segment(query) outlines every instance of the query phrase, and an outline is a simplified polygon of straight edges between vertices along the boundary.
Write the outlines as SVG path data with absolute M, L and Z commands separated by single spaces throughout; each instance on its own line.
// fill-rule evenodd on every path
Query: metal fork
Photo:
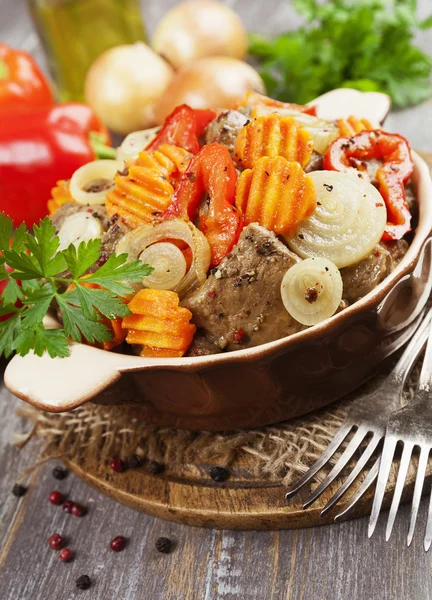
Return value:
M 398 443 L 404 444 L 391 506 L 388 518 L 386 532 L 386 540 L 390 538 L 403 490 L 404 484 L 414 448 L 418 447 L 420 451 L 412 502 L 410 522 L 407 541 L 409 547 L 413 537 L 426 471 L 429 455 L 432 445 L 432 326 L 431 324 L 428 342 L 415 398 L 411 403 L 395 412 L 388 420 L 383 450 L 380 462 L 378 478 L 369 525 L 368 533 L 369 537 L 373 534 L 379 515 L 396 447 Z M 431 495 L 428 518 L 424 541 L 425 551 L 429 550 L 432 540 L 432 495 Z
M 325 513 L 339 501 L 368 463 L 385 434 L 385 429 L 390 415 L 401 406 L 400 401 L 403 389 L 408 375 L 427 339 L 432 317 L 431 310 L 418 327 L 403 354 L 391 373 L 377 389 L 358 399 L 353 403 L 343 423 L 328 447 L 307 472 L 288 490 L 286 496 L 287 500 L 295 494 L 316 475 L 319 470 L 324 467 L 340 447 L 350 432 L 355 429 L 355 433 L 332 469 L 326 477 L 309 496 L 303 506 L 304 509 L 311 505 L 327 488 L 338 476 L 351 459 L 367 436 L 371 436 L 357 463 L 345 481 L 338 489 L 322 510 L 321 515 Z M 335 519 L 339 519 L 348 512 L 367 490 L 377 477 L 379 468 L 379 456 L 366 477 L 342 512 L 337 515 Z

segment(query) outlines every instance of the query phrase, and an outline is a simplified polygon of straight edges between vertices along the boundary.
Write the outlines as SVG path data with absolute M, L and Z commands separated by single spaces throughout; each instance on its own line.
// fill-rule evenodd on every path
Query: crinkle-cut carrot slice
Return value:
M 130 344 L 137 344 L 152 348 L 161 348 L 187 351 L 186 350 L 192 340 L 194 330 L 186 333 L 184 335 L 178 336 L 153 332 L 136 331 L 132 329 L 127 331 L 126 341 Z
M 298 162 L 289 162 L 284 158 L 280 156 L 273 158 L 264 157 L 258 160 L 254 168 L 243 171 L 239 178 L 236 193 L 236 206 L 243 213 L 246 224 L 256 222 L 270 230 L 282 235 L 288 234 L 302 221 L 312 215 L 316 207 L 316 193 L 312 180 L 306 175 Z
M 143 345 L 141 356 L 181 356 L 185 353 L 193 338 L 196 328 L 190 321 L 193 314 L 187 309 L 179 306 L 179 297 L 175 292 L 164 290 L 143 289 L 136 294 L 127 306 L 132 314 L 124 318 L 122 325 L 127 331 L 126 341 L 130 344 Z M 174 354 L 168 354 L 168 350 L 174 352 Z
M 140 352 L 140 356 L 144 357 L 153 358 L 178 358 L 184 356 L 184 351 L 182 350 L 165 349 L 159 348 L 151 348 L 143 347 L 142 351 Z
M 155 218 L 166 210 L 170 204 L 174 189 L 167 179 L 158 170 L 145 167 L 131 166 L 125 172 L 116 174 L 114 188 L 108 191 L 106 207 L 109 217 L 117 215 L 131 228 L 135 228 L 146 223 L 152 222 Z
M 377 129 L 366 119 L 359 119 L 355 116 L 351 116 L 346 119 L 340 119 L 336 122 L 339 129 L 341 137 L 351 137 L 363 131 L 371 131 Z
M 155 151 L 142 150 L 135 161 L 135 165 L 154 169 L 158 170 L 167 178 L 175 177 L 182 174 L 186 170 L 187 166 L 193 155 L 183 148 L 170 144 L 163 144 Z
M 176 335 L 183 335 L 187 331 L 190 326 L 188 321 L 169 319 L 163 319 L 153 316 L 133 314 L 125 317 L 126 321 L 122 325 L 130 330 L 169 334 Z
M 249 124 L 242 129 L 236 139 L 234 156 L 237 164 L 243 168 L 253 168 L 258 160 L 263 157 L 274 157 L 281 156 L 291 162 L 296 161 L 303 167 L 309 163 L 313 150 L 313 143 L 311 134 L 298 123 L 294 118 L 286 117 L 274 113 L 269 115 L 252 119 Z
M 58 180 L 56 185 L 51 191 L 51 199 L 48 200 L 47 203 L 48 210 L 50 214 L 54 214 L 63 204 L 70 202 L 75 202 L 69 190 L 69 180 Z

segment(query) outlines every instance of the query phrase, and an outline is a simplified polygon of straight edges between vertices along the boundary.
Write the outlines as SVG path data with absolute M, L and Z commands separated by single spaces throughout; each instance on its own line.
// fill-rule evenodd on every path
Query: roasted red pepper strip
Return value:
M 211 250 L 211 267 L 217 266 L 225 255 L 229 253 L 239 237 L 243 224 L 243 220 L 241 215 L 234 206 L 237 175 L 232 159 L 226 147 L 216 143 L 204 146 L 201 150 L 191 161 L 188 168 L 182 177 L 176 191 L 171 205 L 165 213 L 165 218 L 181 217 L 187 219 L 194 220 L 198 211 L 200 203 L 205 199 L 205 194 L 209 196 L 208 211 L 200 211 L 199 218 L 199 225 L 209 243 Z
M 383 161 L 381 166 L 377 169 L 376 176 L 380 192 L 384 199 L 387 208 L 388 222 L 383 236 L 383 240 L 398 240 L 411 230 L 411 214 L 406 199 L 404 185 L 411 175 L 414 167 L 411 157 L 409 144 L 405 138 L 399 135 L 376 130 L 377 131 L 365 131 L 351 138 L 342 137 L 333 142 L 324 157 L 324 169 L 346 172 L 361 171 L 368 178 L 366 162 L 371 159 L 377 159 Z
M 155 151 L 161 144 L 171 144 L 179 146 L 189 151 L 194 154 L 198 153 L 201 147 L 198 137 L 203 134 L 204 130 L 208 123 L 216 117 L 216 112 L 209 110 L 195 110 L 184 104 L 175 109 L 166 119 L 162 129 L 147 147 L 146 150 Z
M 13 111 L 50 106 L 54 103 L 54 99 L 51 87 L 33 58 L 28 53 L 18 50 L 12 48 L 3 43 L 0 43 L 0 112 Z
M 114 150 L 101 144 L 102 140 L 109 140 L 109 134 L 88 106 L 77 104 L 60 104 L 52 107 L 12 114 L 2 122 L 0 129 L 0 189 L 1 207 L 13 220 L 16 226 L 23 222 L 30 227 L 47 214 L 47 203 L 52 188 L 58 180 L 70 178 L 75 170 L 98 157 L 114 156 Z M 97 139 L 93 139 L 95 131 Z
M 250 91 L 252 92 L 248 92 L 238 107 L 245 107 L 253 108 L 262 105 L 278 108 L 285 109 L 295 110 L 309 115 L 316 116 L 316 107 L 308 105 L 301 105 L 294 103 L 284 102 L 276 100 L 256 92 Z

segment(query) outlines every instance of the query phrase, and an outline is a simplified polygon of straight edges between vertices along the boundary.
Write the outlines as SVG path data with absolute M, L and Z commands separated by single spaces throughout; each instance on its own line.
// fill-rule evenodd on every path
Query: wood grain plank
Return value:
M 0 572 L 0 600 L 70 600 L 78 596 L 74 587 L 75 577 L 86 571 L 94 580 L 94 587 L 82 596 L 94 600 L 229 600 L 233 598 L 245 600 L 427 600 L 432 597 L 431 555 L 423 553 L 421 533 L 426 523 L 427 508 L 423 502 L 419 515 L 418 532 L 410 550 L 405 545 L 410 506 L 402 507 L 390 543 L 384 544 L 385 522 L 380 522 L 374 538 L 367 540 L 367 519 L 306 530 L 271 532 L 230 532 L 195 529 L 159 521 L 121 506 L 93 491 L 72 475 L 60 485 L 51 478 L 51 464 L 38 470 L 28 495 L 19 502 L 9 493 L 20 469 L 32 462 L 36 455 L 31 445 L 19 454 L 10 444 L 12 432 L 23 426 L 13 413 L 17 403 L 4 388 L 0 388 L 0 543 L 3 550 Z M 235 6 L 249 28 L 265 32 L 276 32 L 299 23 L 290 3 L 284 0 L 268 0 L 264 3 L 241 0 L 228 0 L 227 4 Z M 34 39 L 24 0 L 0 0 L 0 40 L 17 45 L 26 44 L 31 50 Z M 403 132 L 418 149 L 430 149 L 432 107 L 431 103 L 390 116 L 389 128 Z M 81 520 L 75 519 L 48 505 L 46 498 L 54 485 L 68 492 L 77 500 L 90 505 L 90 514 Z M 76 561 L 68 565 L 58 563 L 55 553 L 49 550 L 44 540 L 56 529 L 70 536 L 71 546 L 77 553 Z M 167 7 L 176 4 L 175 0 L 141 0 L 150 32 Z M 177 540 L 177 547 L 171 556 L 160 555 L 153 550 L 154 540 L 161 535 L 167 535 Z M 107 544 L 111 536 L 119 534 L 130 535 L 132 540 L 124 553 L 117 555 L 109 551 Z M 432 49 L 432 31 L 420 33 L 418 41 L 424 49 Z M 418 0 L 419 14 L 424 17 L 430 12 L 430 0 Z M 42 59 L 42 52 L 35 46 L 35 54 Z

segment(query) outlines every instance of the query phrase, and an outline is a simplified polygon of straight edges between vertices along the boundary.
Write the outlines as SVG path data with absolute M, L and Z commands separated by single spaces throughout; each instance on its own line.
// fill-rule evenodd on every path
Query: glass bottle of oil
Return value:
M 82 101 L 85 76 L 88 69 L 96 57 L 109 48 L 138 41 L 146 41 L 146 34 L 138 0 L 27 0 L 37 29 L 48 58 L 49 66 L 61 101 Z

